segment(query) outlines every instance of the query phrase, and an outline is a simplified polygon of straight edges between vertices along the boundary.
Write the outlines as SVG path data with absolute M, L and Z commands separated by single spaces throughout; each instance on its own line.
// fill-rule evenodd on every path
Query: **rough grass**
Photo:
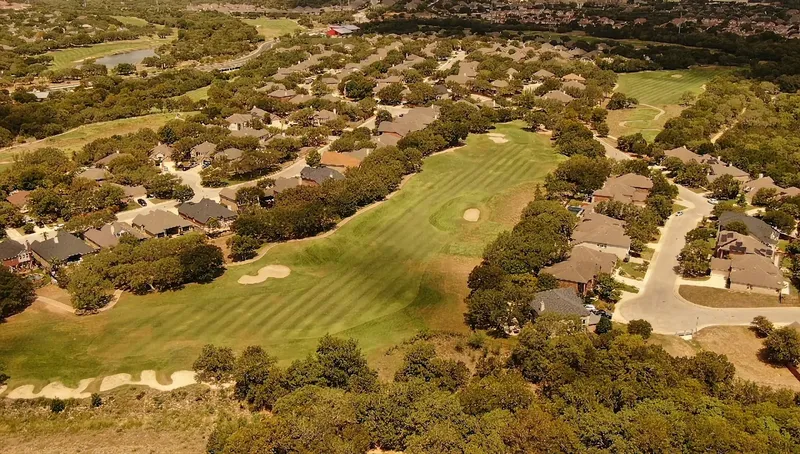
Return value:
M 134 40 L 120 41 L 104 43 L 89 46 L 53 51 L 46 54 L 54 57 L 53 64 L 50 68 L 55 69 L 62 69 L 76 66 L 88 59 L 95 59 L 107 56 L 136 50 L 156 48 L 174 38 L 167 38 L 163 39 L 147 37 Z
M 104 122 L 88 124 L 73 129 L 62 134 L 35 141 L 6 148 L 0 150 L 0 162 L 10 162 L 15 154 L 28 152 L 47 147 L 54 147 L 62 149 L 69 153 L 79 150 L 85 145 L 97 139 L 117 135 L 122 135 L 134 132 L 144 128 L 158 129 L 169 121 L 176 118 L 177 113 L 163 113 Z
M 148 24 L 147 21 L 138 17 L 130 16 L 111 16 L 115 19 L 127 25 L 138 26 L 144 26 Z
M 653 71 L 619 74 L 617 91 L 636 98 L 641 103 L 634 108 L 614 111 L 610 111 L 607 121 L 610 128 L 610 135 L 616 137 L 637 133 L 641 133 L 648 141 L 652 141 L 663 127 L 668 119 L 678 116 L 683 109 L 678 103 L 682 93 L 689 92 L 699 95 L 703 90 L 703 85 L 716 76 L 724 73 L 728 69 L 712 68 L 695 68 L 697 69 L 666 71 Z M 659 109 L 664 109 L 665 113 L 659 116 Z
M 211 86 L 202 87 L 198 89 L 187 92 L 182 96 L 188 96 L 192 101 L 196 102 L 208 98 L 208 92 Z M 175 98 L 179 98 L 179 96 Z
M 285 34 L 289 34 L 297 30 L 302 28 L 296 21 L 289 19 L 272 19 L 264 17 L 256 19 L 245 19 L 242 21 L 255 27 L 261 35 L 268 39 L 277 37 Z
M 370 356 L 426 327 L 464 331 L 462 315 L 467 273 L 480 257 L 483 247 L 511 224 L 498 222 L 494 209 L 545 176 L 561 158 L 553 152 L 546 137 L 526 132 L 514 124 L 497 127 L 510 141 L 505 144 L 494 144 L 486 136 L 471 136 L 464 149 L 427 158 L 422 172 L 410 179 L 404 187 L 385 203 L 356 217 L 328 237 L 278 245 L 254 263 L 231 269 L 210 285 L 189 285 L 184 290 L 144 296 L 125 295 L 115 309 L 91 317 L 75 318 L 33 309 L 14 317 L 0 329 L 0 357 L 15 385 L 56 380 L 74 383 L 83 378 L 153 369 L 168 372 L 188 368 L 204 343 L 209 342 L 238 348 L 259 343 L 284 362 L 305 356 L 325 333 L 356 338 Z M 293 272 L 286 278 L 249 286 L 238 285 L 237 279 L 270 264 L 287 265 Z M 488 215 L 473 223 L 462 220 L 464 209 L 476 206 Z

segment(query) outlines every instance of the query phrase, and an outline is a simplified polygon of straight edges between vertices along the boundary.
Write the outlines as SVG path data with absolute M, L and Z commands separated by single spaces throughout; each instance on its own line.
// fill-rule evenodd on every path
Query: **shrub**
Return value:
M 66 403 L 62 399 L 56 398 L 50 401 L 50 408 L 51 412 L 55 413 L 59 413 L 63 412 L 66 408 Z
M 612 327 L 611 320 L 606 317 L 601 317 L 597 325 L 596 324 L 595 332 L 598 334 L 603 334 L 611 331 Z
M 103 401 L 99 393 L 92 393 L 91 398 L 91 406 L 95 408 L 102 406 L 103 402 Z
M 751 323 L 751 329 L 755 331 L 758 336 L 764 338 L 768 336 L 774 329 L 773 323 L 764 316 L 756 316 Z
M 784 328 L 774 329 L 767 337 L 765 344 L 766 356 L 769 361 L 776 364 L 794 366 L 800 363 L 800 332 L 790 327 L 782 327 Z
M 627 332 L 630 334 L 635 334 L 639 335 L 644 339 L 648 339 L 651 335 L 653 330 L 651 325 L 648 321 L 644 320 L 633 320 L 628 323 Z
M 487 340 L 487 336 L 482 332 L 475 332 L 468 338 L 467 345 L 471 348 L 475 350 L 481 349 L 485 344 Z

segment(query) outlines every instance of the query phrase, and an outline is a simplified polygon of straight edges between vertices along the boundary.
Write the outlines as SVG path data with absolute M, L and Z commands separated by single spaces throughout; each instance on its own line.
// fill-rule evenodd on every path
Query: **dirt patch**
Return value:
M 488 133 L 487 136 L 491 141 L 497 144 L 503 144 L 508 142 L 508 140 L 504 134 L 500 133 Z
M 796 391 L 800 391 L 800 383 L 787 368 L 774 366 L 759 360 L 759 353 L 763 346 L 763 340 L 756 337 L 756 335 L 746 327 L 720 327 L 703 328 L 694 336 L 694 340 L 705 349 L 727 356 L 729 361 L 736 367 L 736 373 L 738 377 L 764 385 L 780 388 L 786 388 Z
M 652 334 L 648 342 L 650 344 L 659 345 L 669 354 L 674 357 L 689 357 L 693 356 L 697 353 L 697 349 L 692 343 L 674 335 L 670 335 Z
M 239 284 L 247 285 L 261 283 L 270 278 L 282 279 L 290 275 L 291 271 L 288 267 L 281 265 L 268 265 L 261 268 L 255 276 L 249 275 L 242 276 L 238 281 Z
M 48 284 L 36 290 L 36 294 L 43 297 L 52 299 L 65 304 L 71 307 L 71 296 L 66 290 L 61 288 L 54 284 Z
M 723 289 L 709 287 L 688 285 L 680 285 L 679 290 L 680 296 L 695 304 L 709 307 L 726 308 L 780 307 L 795 306 L 800 305 L 797 297 L 793 296 L 784 297 L 780 302 L 776 296 L 753 293 L 739 292 Z
M 475 208 L 471 208 L 466 210 L 463 215 L 463 219 L 469 222 L 477 222 L 480 218 L 480 210 Z

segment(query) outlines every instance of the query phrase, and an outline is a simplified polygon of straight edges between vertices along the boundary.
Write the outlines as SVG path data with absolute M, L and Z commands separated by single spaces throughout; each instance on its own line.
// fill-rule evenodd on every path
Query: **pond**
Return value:
M 127 63 L 136 65 L 142 62 L 142 60 L 148 57 L 155 56 L 156 54 L 154 49 L 143 49 L 121 53 L 97 59 L 94 63 L 104 65 L 109 68 L 112 68 L 122 63 Z

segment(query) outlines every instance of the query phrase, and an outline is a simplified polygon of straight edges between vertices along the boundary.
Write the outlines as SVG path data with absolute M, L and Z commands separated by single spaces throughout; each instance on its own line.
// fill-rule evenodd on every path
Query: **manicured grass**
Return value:
M 728 69 L 710 68 L 698 68 L 686 70 L 660 71 L 650 71 L 619 74 L 617 91 L 636 98 L 641 103 L 658 106 L 678 104 L 681 95 L 685 92 L 691 92 L 697 95 L 703 91 L 702 86 L 714 77 L 724 73 Z
M 646 263 L 639 264 L 630 262 L 624 262 L 620 267 L 620 271 L 624 272 L 623 276 L 629 277 L 636 280 L 643 280 L 646 274 L 648 268 L 648 264 Z
M 255 27 L 261 35 L 268 39 L 291 33 L 302 28 L 296 21 L 289 19 L 272 19 L 265 17 L 255 19 L 245 19 L 242 21 Z
M 200 89 L 193 90 L 186 93 L 182 96 L 188 96 L 191 100 L 196 102 L 208 98 L 208 92 L 210 88 L 210 84 L 209 86 L 198 88 Z
M 742 308 L 796 306 L 800 305 L 800 302 L 796 296 L 792 296 L 784 297 L 780 303 L 776 296 L 754 293 L 739 292 L 726 289 L 699 286 L 685 285 L 679 286 L 679 294 L 687 300 L 693 303 L 704 306 L 722 308 Z
M 687 207 L 676 203 L 673 203 L 672 208 L 672 212 L 675 213 L 679 212 L 687 209 Z
M 678 116 L 683 109 L 678 103 L 682 93 L 689 92 L 699 95 L 703 90 L 703 85 L 716 76 L 724 73 L 728 69 L 712 68 L 699 68 L 687 70 L 661 71 L 654 71 L 620 74 L 618 78 L 618 84 L 617 91 L 638 99 L 640 105 L 630 109 L 610 111 L 607 121 L 610 128 L 610 135 L 616 137 L 632 134 L 640 133 L 649 141 L 653 141 L 668 119 Z
M 0 327 L 0 357 L 15 384 L 58 379 L 73 383 L 82 378 L 149 369 L 170 371 L 189 368 L 203 344 L 208 342 L 239 348 L 258 343 L 284 362 L 303 357 L 313 349 L 319 337 L 327 333 L 356 338 L 371 357 L 425 327 L 466 331 L 462 317 L 467 275 L 478 262 L 485 245 L 516 222 L 525 203 L 533 198 L 533 183 L 540 181 L 562 158 L 552 151 L 547 137 L 526 132 L 517 125 L 499 125 L 496 132 L 503 133 L 510 142 L 497 145 L 484 136 L 471 136 L 463 149 L 426 158 L 422 172 L 414 176 L 391 199 L 353 218 L 330 236 L 277 245 L 258 262 L 233 268 L 208 285 L 191 285 L 180 291 L 142 296 L 125 295 L 111 311 L 83 318 L 50 313 L 33 307 Z M 255 274 L 261 267 L 272 264 L 289 266 L 290 276 L 248 286 L 236 283 L 243 274 Z M 463 219 L 465 209 L 480 208 L 480 221 L 468 222 Z
M 59 135 L 49 137 L 45 139 L 0 149 L 0 162 L 10 162 L 14 154 L 28 152 L 47 147 L 54 147 L 62 149 L 68 152 L 73 152 L 80 149 L 85 145 L 97 139 L 114 135 L 122 135 L 134 132 L 144 128 L 158 129 L 169 121 L 176 118 L 177 113 L 163 113 L 84 125 Z
M 82 47 L 53 51 L 46 54 L 54 57 L 53 64 L 50 68 L 55 69 L 62 69 L 77 66 L 87 59 L 95 59 L 111 55 L 137 50 L 155 48 L 170 41 L 172 38 L 161 39 L 148 37 L 134 40 L 111 42 Z
M 148 24 L 147 21 L 138 17 L 130 16 L 111 16 L 115 19 L 127 25 L 140 26 L 144 26 Z

